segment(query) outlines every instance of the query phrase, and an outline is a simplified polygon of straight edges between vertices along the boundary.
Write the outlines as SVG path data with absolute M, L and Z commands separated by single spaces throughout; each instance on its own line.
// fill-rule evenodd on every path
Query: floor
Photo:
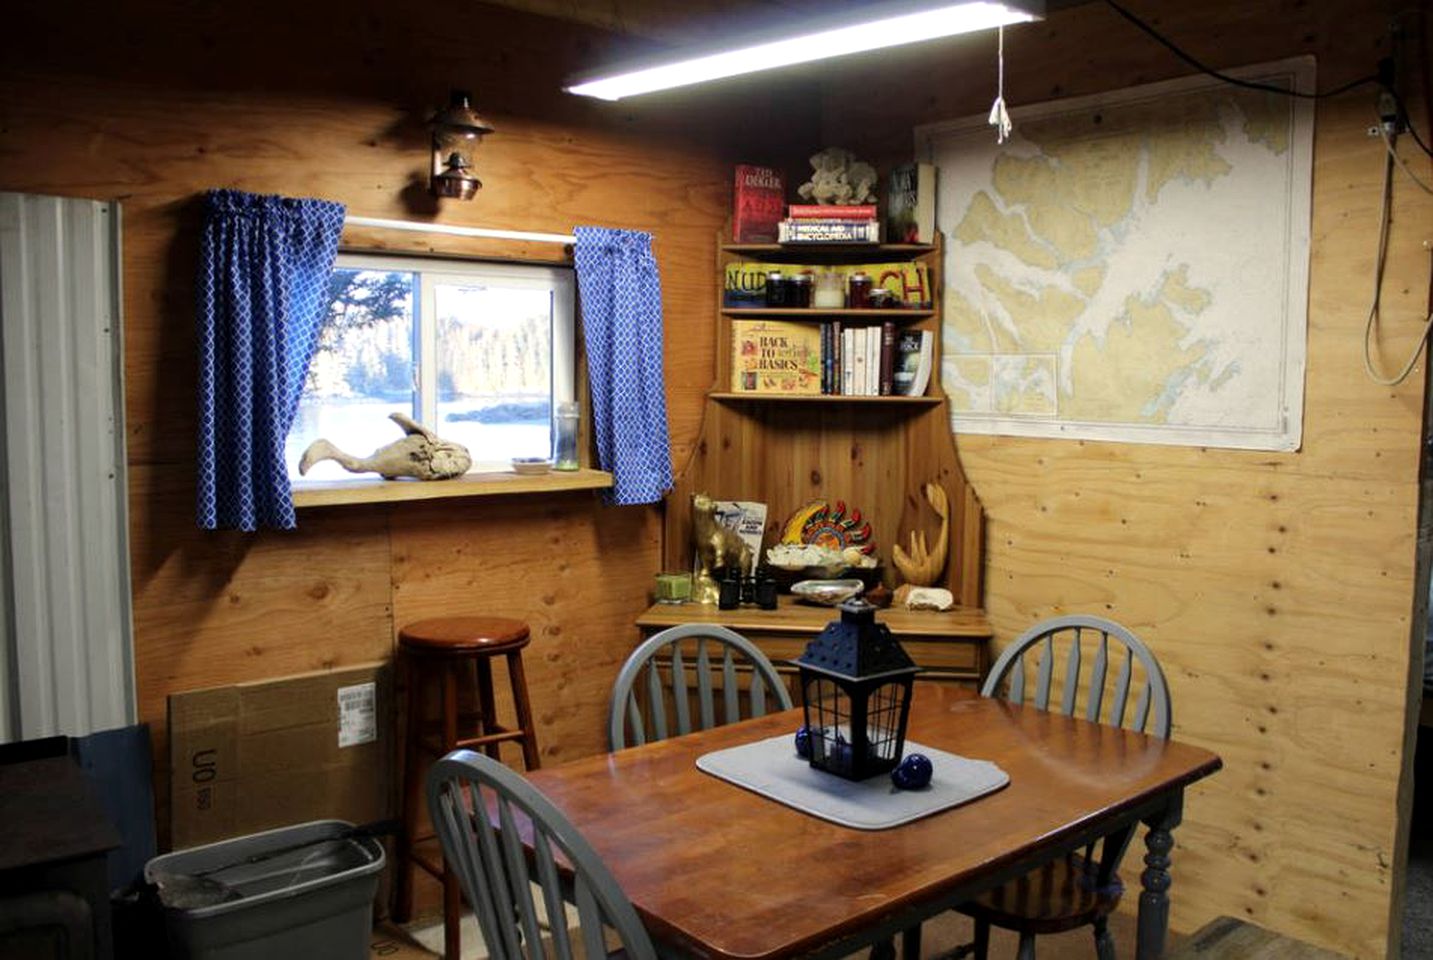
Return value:
M 929 959 L 971 939 L 970 920 L 950 912 L 927 923 L 923 929 L 922 956 Z M 1095 953 L 1092 935 L 1087 931 L 1074 931 L 1066 934 L 1042 938 L 1037 941 L 1038 960 L 1093 960 Z M 1111 921 L 1111 931 L 1115 938 L 1119 958 L 1134 958 L 1136 919 L 1131 915 L 1116 914 Z M 399 960 L 417 960 L 438 957 L 392 927 L 385 930 L 389 943 L 402 943 L 402 951 L 384 950 L 383 954 Z M 1012 960 L 1016 957 L 1017 939 L 1015 935 L 993 930 L 989 960 Z M 474 924 L 464 936 L 464 960 L 477 960 L 485 955 L 476 941 Z M 420 931 L 420 937 L 435 947 L 442 941 L 440 923 L 430 936 L 427 931 Z M 1172 949 L 1184 940 L 1177 934 L 1171 934 L 1168 946 Z M 851 960 L 864 960 L 868 953 L 863 951 Z

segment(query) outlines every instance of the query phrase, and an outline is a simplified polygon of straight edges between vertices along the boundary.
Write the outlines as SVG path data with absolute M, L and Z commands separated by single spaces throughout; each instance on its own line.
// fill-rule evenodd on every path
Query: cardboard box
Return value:
M 168 697 L 171 791 L 171 844 L 176 849 L 290 824 L 330 818 L 362 824 L 394 816 L 394 739 L 392 686 L 386 662 L 177 694 Z

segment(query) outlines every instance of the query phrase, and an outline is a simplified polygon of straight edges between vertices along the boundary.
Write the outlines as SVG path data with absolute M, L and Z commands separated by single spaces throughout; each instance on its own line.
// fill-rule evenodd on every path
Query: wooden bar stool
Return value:
M 398 637 L 398 653 L 407 692 L 404 743 L 402 813 L 403 830 L 398 842 L 395 919 L 401 922 L 411 918 L 413 897 L 412 870 L 416 865 L 443 883 L 445 957 L 460 957 L 461 892 L 457 875 L 445 869 L 441 856 L 430 856 L 416 850 L 418 843 L 434 838 L 432 832 L 418 836 L 424 805 L 424 782 L 431 760 L 457 748 L 479 749 L 498 760 L 503 742 L 520 743 L 526 768 L 533 771 L 540 765 L 521 656 L 530 639 L 528 624 L 518 620 L 498 617 L 449 617 L 420 620 L 402 627 Z M 491 660 L 499 656 L 506 657 L 517 724 L 511 728 L 496 722 Z M 425 682 L 437 682 L 441 696 L 438 724 L 424 721 L 422 690 Z M 476 705 L 465 713 L 460 709 L 460 685 L 475 676 Z M 460 723 L 466 728 L 460 736 Z

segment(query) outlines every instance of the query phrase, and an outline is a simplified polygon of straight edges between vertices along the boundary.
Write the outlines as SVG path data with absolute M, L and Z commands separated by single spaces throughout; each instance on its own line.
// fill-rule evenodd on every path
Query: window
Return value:
M 402 412 L 470 450 L 474 472 L 507 470 L 513 457 L 550 457 L 553 404 L 574 399 L 575 351 L 573 273 L 564 267 L 340 254 L 330 281 L 330 307 L 286 447 L 290 478 L 298 479 L 298 460 L 309 444 L 320 437 L 360 459 L 403 435 L 387 415 Z M 354 476 L 335 462 L 316 463 L 304 480 L 346 479 Z

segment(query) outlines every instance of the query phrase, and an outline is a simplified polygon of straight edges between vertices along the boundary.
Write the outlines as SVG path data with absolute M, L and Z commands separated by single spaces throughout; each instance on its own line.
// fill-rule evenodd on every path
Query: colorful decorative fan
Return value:
M 785 523 L 781 542 L 815 545 L 839 551 L 853 546 L 863 554 L 871 554 L 876 546 L 871 540 L 871 528 L 869 522 L 863 520 L 860 510 L 853 508 L 848 511 L 844 501 L 836 500 L 834 507 L 826 500 L 813 500 L 796 510 Z

